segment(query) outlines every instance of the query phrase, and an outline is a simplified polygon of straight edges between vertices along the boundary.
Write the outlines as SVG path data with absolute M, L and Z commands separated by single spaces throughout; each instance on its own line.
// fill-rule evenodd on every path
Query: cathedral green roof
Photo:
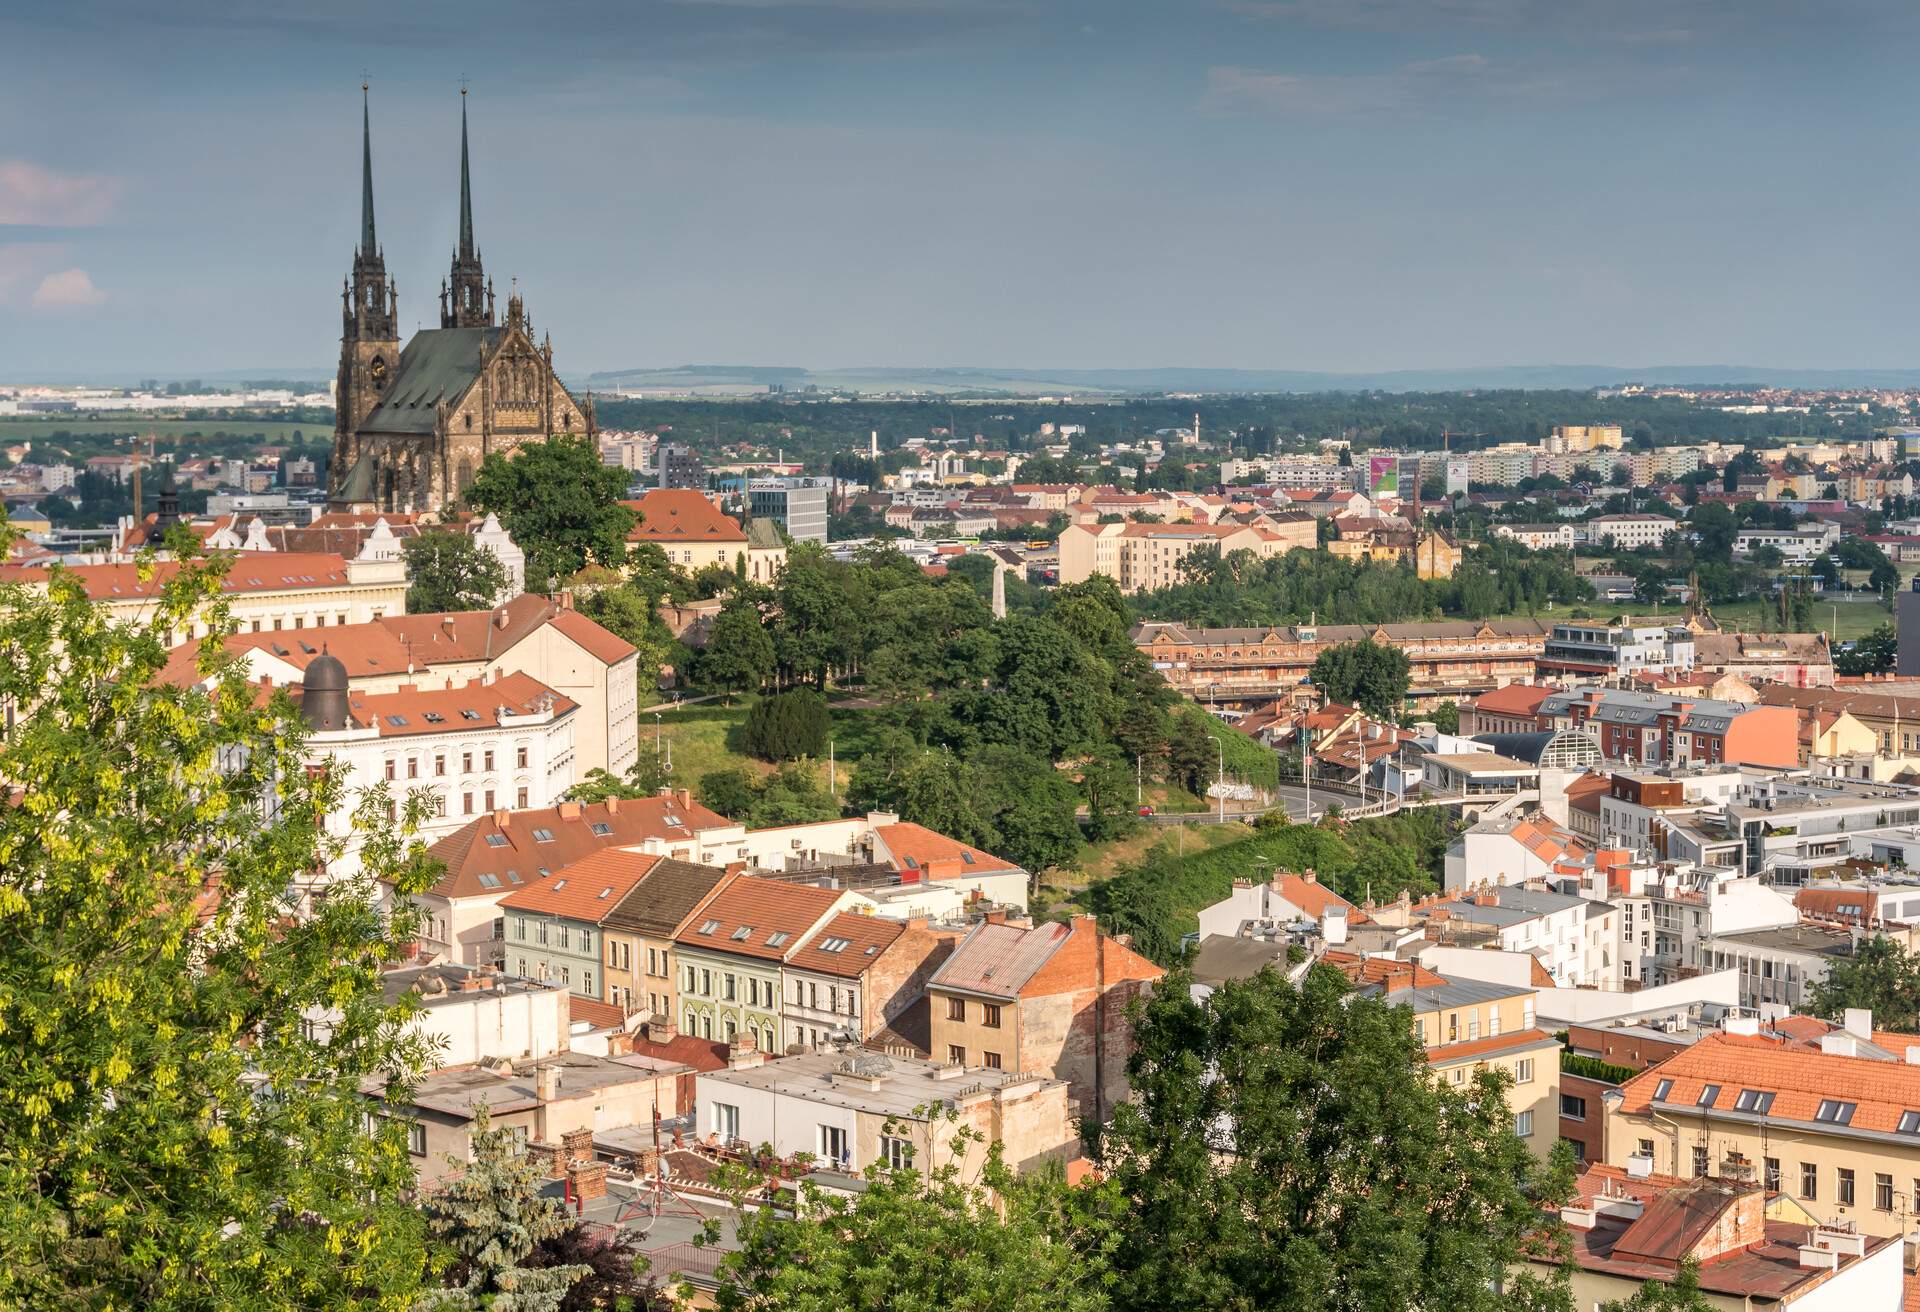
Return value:
M 332 500 L 341 503 L 371 503 L 375 501 L 377 492 L 375 476 L 374 463 L 370 457 L 363 454 L 357 459 Z
M 501 326 L 423 330 L 416 333 L 403 351 L 383 399 L 359 427 L 359 433 L 432 433 L 437 415 L 437 403 L 443 393 L 450 404 L 456 402 L 481 374 L 483 347 L 490 354 L 506 330 Z

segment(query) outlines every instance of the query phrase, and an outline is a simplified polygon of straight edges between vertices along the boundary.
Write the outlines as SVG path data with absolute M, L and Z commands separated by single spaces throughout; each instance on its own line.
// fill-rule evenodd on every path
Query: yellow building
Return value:
M 1243 549 L 1264 560 L 1292 549 L 1311 549 L 1317 542 L 1317 525 L 1309 517 L 1287 517 L 1254 524 L 1142 523 L 1077 524 L 1068 526 L 1059 537 L 1059 578 L 1062 585 L 1081 582 L 1098 573 L 1113 577 L 1123 593 L 1167 587 L 1182 581 L 1181 564 L 1189 554 L 1202 549 L 1216 549 L 1224 557 Z
M 1482 1068 L 1504 1071 L 1511 1079 L 1506 1098 L 1514 1118 L 1514 1131 L 1544 1161 L 1558 1138 L 1560 1077 L 1558 1039 L 1535 1026 L 1536 989 L 1445 977 L 1412 962 L 1328 952 L 1322 960 L 1349 975 L 1359 991 L 1411 1009 L 1432 1070 L 1440 1081 L 1456 1088 L 1465 1087 Z
M 1872 1030 L 1870 1013 L 1853 1012 L 1844 1030 L 1804 1017 L 1788 1017 L 1763 1032 L 1755 1019 L 1737 1020 L 1630 1080 L 1606 1101 L 1606 1161 L 1615 1166 L 1697 1179 L 1749 1180 L 1789 1194 L 1823 1223 L 1849 1223 L 1868 1235 L 1895 1236 L 1911 1233 L 1920 1219 L 1920 1067 L 1907 1059 L 1920 1037 Z
M 656 489 L 635 500 L 621 503 L 636 513 L 638 521 L 627 537 L 630 542 L 658 544 L 671 562 L 690 575 L 713 565 L 735 572 L 755 582 L 772 582 L 784 565 L 786 549 L 768 521 L 758 521 L 749 529 L 722 512 L 705 494 L 693 489 Z

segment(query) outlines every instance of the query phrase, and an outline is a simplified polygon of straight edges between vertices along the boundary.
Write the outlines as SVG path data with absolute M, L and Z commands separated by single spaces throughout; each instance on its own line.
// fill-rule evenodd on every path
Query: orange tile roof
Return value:
M 799 939 L 823 919 L 842 895 L 839 891 L 742 875 L 716 896 L 675 940 L 679 945 L 730 954 L 780 961 L 801 946 Z
M 1695 1109 L 1706 1085 L 1721 1085 L 1715 1109 L 1732 1109 L 1740 1091 L 1748 1088 L 1776 1094 L 1768 1115 L 1771 1120 L 1816 1124 L 1816 1113 L 1823 1099 L 1840 1099 L 1857 1104 L 1848 1129 L 1895 1133 L 1905 1111 L 1920 1110 L 1920 1066 L 1820 1052 L 1783 1037 L 1711 1034 L 1622 1085 L 1622 1113 L 1646 1114 L 1662 1081 L 1673 1081 L 1663 1103 Z
M 1435 1065 L 1445 1065 L 1464 1060 L 1477 1059 L 1504 1052 L 1523 1051 L 1545 1046 L 1559 1047 L 1558 1041 L 1553 1035 L 1538 1029 L 1527 1029 L 1506 1034 L 1428 1047 L 1425 1052 L 1428 1062 Z
M 747 544 L 747 535 L 737 521 L 722 513 L 703 493 L 690 489 L 655 489 L 637 500 L 621 502 L 641 517 L 627 537 L 631 541 L 684 544 L 698 542 Z
M 624 1010 L 618 1005 L 569 994 L 570 1019 L 575 1022 L 586 1021 L 596 1028 L 624 1028 L 626 1018 Z
M 638 884 L 661 858 L 619 850 L 599 852 L 564 867 L 502 898 L 498 905 L 504 909 L 544 914 L 597 924 Z
M 337 554 L 256 552 L 235 554 L 221 586 L 224 593 L 296 591 L 347 586 L 346 560 Z M 142 566 L 131 564 L 109 564 L 65 566 L 66 573 L 80 583 L 91 601 L 125 600 L 156 597 L 180 566 L 175 560 L 155 562 L 150 577 L 141 579 Z M 36 567 L 0 566 L 0 582 L 43 582 L 50 576 L 48 570 Z
M 513 672 L 484 683 L 477 679 L 453 689 L 422 689 L 409 686 L 396 691 L 380 693 L 348 691 L 349 713 L 356 726 L 377 728 L 381 738 L 423 735 L 479 730 L 497 726 L 500 714 L 530 715 L 549 707 L 556 716 L 570 713 L 579 705 L 528 675 Z M 294 688 L 296 702 L 301 689 Z
M 428 853 L 443 864 L 446 872 L 428 892 L 445 898 L 492 897 L 532 882 L 542 869 L 557 870 L 600 850 L 637 845 L 648 839 L 692 843 L 698 831 L 729 825 L 730 820 L 680 794 L 586 804 L 565 802 L 553 807 L 497 812 L 481 816 L 431 846 Z
M 841 913 L 832 917 L 787 960 L 788 967 L 844 977 L 859 976 L 906 932 L 905 923 L 875 916 Z M 822 946 L 831 942 L 843 942 L 845 946 L 832 950 Z
M 1533 716 L 1554 689 L 1525 684 L 1510 684 L 1482 694 L 1475 701 L 1476 710 L 1516 716 Z
M 1327 950 L 1320 959 L 1320 963 L 1338 970 L 1356 985 L 1386 985 L 1386 992 L 1390 993 L 1409 988 L 1434 987 L 1444 985 L 1450 981 L 1418 962 L 1376 957 L 1364 957 L 1354 953 Z
M 1345 908 L 1350 924 L 1367 923 L 1370 918 L 1356 906 L 1323 884 L 1292 872 L 1281 872 L 1272 881 L 1272 886 L 1291 904 L 1313 919 L 1320 919 L 1328 909 L 1336 906 Z
M 978 874 L 1019 870 L 1014 863 L 948 837 L 918 824 L 903 822 L 875 827 L 873 832 L 897 870 L 909 881 L 957 878 Z

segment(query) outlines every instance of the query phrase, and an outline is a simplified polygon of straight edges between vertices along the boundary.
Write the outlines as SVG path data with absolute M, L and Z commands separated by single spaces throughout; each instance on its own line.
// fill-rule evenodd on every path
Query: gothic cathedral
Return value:
M 363 91 L 362 235 L 343 294 L 343 335 L 336 394 L 336 425 L 328 478 L 329 510 L 440 513 L 459 504 L 486 456 L 558 434 L 596 434 L 593 404 L 579 405 L 553 372 L 550 340 L 535 344 L 532 326 L 518 294 L 509 295 L 504 322 L 496 322 L 494 293 L 474 242 L 464 88 L 462 94 L 459 233 L 449 280 L 441 286 L 441 328 L 417 332 L 402 351 L 399 343 L 397 294 L 375 234 L 369 116 Z

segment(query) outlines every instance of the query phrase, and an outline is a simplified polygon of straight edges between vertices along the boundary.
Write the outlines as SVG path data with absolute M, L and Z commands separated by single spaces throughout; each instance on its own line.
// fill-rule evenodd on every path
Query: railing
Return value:
M 682 1276 L 711 1283 L 715 1281 L 724 1252 L 716 1247 L 700 1247 L 688 1242 L 682 1242 L 642 1252 L 650 1264 L 651 1272 L 658 1276 Z

